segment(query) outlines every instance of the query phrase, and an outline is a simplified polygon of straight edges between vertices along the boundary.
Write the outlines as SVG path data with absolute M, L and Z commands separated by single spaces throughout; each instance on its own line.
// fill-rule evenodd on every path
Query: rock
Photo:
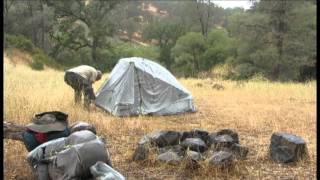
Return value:
M 158 146 L 156 147 L 160 147 L 176 145 L 178 144 L 181 137 L 181 134 L 179 132 L 173 131 L 158 131 L 160 132 L 155 132 L 147 136 L 150 138 L 151 144 Z
M 207 147 L 203 140 L 202 140 L 199 138 L 188 138 L 186 139 L 182 142 L 181 143 L 182 147 L 186 149 L 188 148 L 193 151 L 199 152 L 203 152 L 208 149 L 207 148 Z
M 269 152 L 271 159 L 277 162 L 284 163 L 295 162 L 304 159 L 308 158 L 308 152 L 307 148 L 306 143 L 301 137 L 291 134 L 279 132 L 273 133 L 273 134 L 271 138 L 271 142 L 269 148 Z
M 230 148 L 231 151 L 236 158 L 241 159 L 245 159 L 249 151 L 249 149 L 248 148 L 235 143 L 236 144 L 232 144 L 232 146 Z
M 207 137 L 207 139 L 206 143 L 209 148 L 214 142 L 214 140 L 217 135 L 217 133 L 213 132 L 214 133 L 210 133 Z
M 234 142 L 234 143 L 238 143 L 239 145 L 239 139 L 238 134 L 234 131 L 230 129 L 223 129 L 217 132 L 218 137 L 220 135 L 229 135 L 233 138 Z
M 190 131 L 185 131 L 181 133 L 183 134 L 182 135 L 180 141 L 183 141 L 188 138 L 193 138 L 193 133 Z
M 219 135 L 214 138 L 213 146 L 213 150 L 215 151 L 219 151 L 225 148 L 229 148 L 234 144 L 234 140 L 230 135 L 226 134 L 222 135 Z
M 159 154 L 161 154 L 168 151 L 171 151 L 176 153 L 180 156 L 184 156 L 185 152 L 185 149 L 180 145 L 177 145 L 173 146 L 168 146 L 160 148 L 157 149 Z
M 172 147 L 174 148 L 170 149 L 174 152 L 175 152 L 180 156 L 184 156 L 185 154 L 185 149 L 180 145 L 176 145 Z
M 136 148 L 134 153 L 133 154 L 133 160 L 135 161 L 144 160 L 148 158 L 149 153 L 150 149 L 149 151 L 150 143 L 150 137 L 146 136 L 144 136 L 139 140 L 138 144 L 137 148 Z
M 149 149 L 147 144 L 139 144 L 135 151 L 133 155 L 133 160 L 136 161 L 144 160 L 148 158 L 149 153 Z
M 139 140 L 138 144 L 141 145 L 151 143 L 150 137 L 146 136 L 144 136 Z
M 193 129 L 192 131 L 194 139 L 195 138 L 199 138 L 203 140 L 205 142 L 206 142 L 208 137 L 207 137 L 209 133 L 207 131 L 200 129 Z
M 198 152 L 192 151 L 187 151 L 186 153 L 186 157 L 195 161 L 200 161 L 202 159 L 202 155 Z
M 231 165 L 233 161 L 233 157 L 232 153 L 224 151 L 217 151 L 219 152 L 215 152 L 211 158 L 209 159 L 209 163 L 210 165 L 226 167 Z
M 165 162 L 171 164 L 176 164 L 180 162 L 182 158 L 176 153 L 171 151 L 170 151 L 163 153 L 157 156 L 157 160 L 160 161 Z
M 195 170 L 201 167 L 199 163 L 199 161 L 203 159 L 201 154 L 199 152 L 191 151 L 187 151 L 186 154 L 184 161 L 184 169 L 188 169 L 190 171 Z
M 207 131 L 200 129 L 196 128 L 198 129 L 194 129 L 190 131 L 186 131 L 182 133 L 181 141 L 185 140 L 187 138 L 199 138 L 206 142 L 208 137 L 208 133 L 209 134 Z

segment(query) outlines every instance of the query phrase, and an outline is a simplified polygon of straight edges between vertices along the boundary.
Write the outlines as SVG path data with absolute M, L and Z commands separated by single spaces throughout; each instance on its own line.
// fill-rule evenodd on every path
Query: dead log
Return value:
M 26 130 L 26 127 L 24 126 L 15 124 L 11 122 L 3 122 L 3 137 L 4 139 L 8 139 L 20 141 L 23 141 L 23 134 Z

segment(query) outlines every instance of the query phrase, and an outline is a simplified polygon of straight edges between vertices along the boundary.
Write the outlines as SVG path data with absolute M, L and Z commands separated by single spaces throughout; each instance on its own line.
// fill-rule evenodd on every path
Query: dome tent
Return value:
M 111 72 L 109 79 L 104 82 L 96 94 L 95 104 L 99 107 L 107 111 L 116 116 L 126 116 L 142 114 L 165 115 L 179 114 L 185 112 L 196 112 L 195 108 L 193 104 L 193 99 L 191 95 L 176 79 L 169 71 L 160 65 L 150 60 L 139 57 L 121 58 Z

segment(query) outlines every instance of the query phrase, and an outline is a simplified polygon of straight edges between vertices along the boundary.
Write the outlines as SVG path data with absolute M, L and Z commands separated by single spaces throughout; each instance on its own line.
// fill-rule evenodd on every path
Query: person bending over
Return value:
M 92 100 L 95 100 L 95 95 L 92 86 L 93 83 L 101 79 L 102 75 L 101 71 L 96 69 L 93 67 L 86 65 L 81 65 L 70 69 L 65 72 L 64 81 L 70 86 L 74 89 L 74 94 L 75 104 L 79 104 L 81 100 L 82 92 L 84 95 L 84 104 L 85 108 L 89 109 L 90 104 Z

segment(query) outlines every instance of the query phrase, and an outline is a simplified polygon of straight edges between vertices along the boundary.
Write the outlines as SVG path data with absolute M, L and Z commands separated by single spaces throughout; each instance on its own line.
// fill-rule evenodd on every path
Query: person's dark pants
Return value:
M 82 94 L 83 92 L 84 96 L 84 106 L 87 108 L 89 108 L 91 100 L 95 100 L 95 96 L 93 90 L 92 85 L 89 83 L 81 76 L 75 73 L 71 72 L 66 72 L 64 79 L 65 82 L 74 89 L 74 95 L 75 93 L 74 99 L 76 104 L 79 104 L 81 100 Z

